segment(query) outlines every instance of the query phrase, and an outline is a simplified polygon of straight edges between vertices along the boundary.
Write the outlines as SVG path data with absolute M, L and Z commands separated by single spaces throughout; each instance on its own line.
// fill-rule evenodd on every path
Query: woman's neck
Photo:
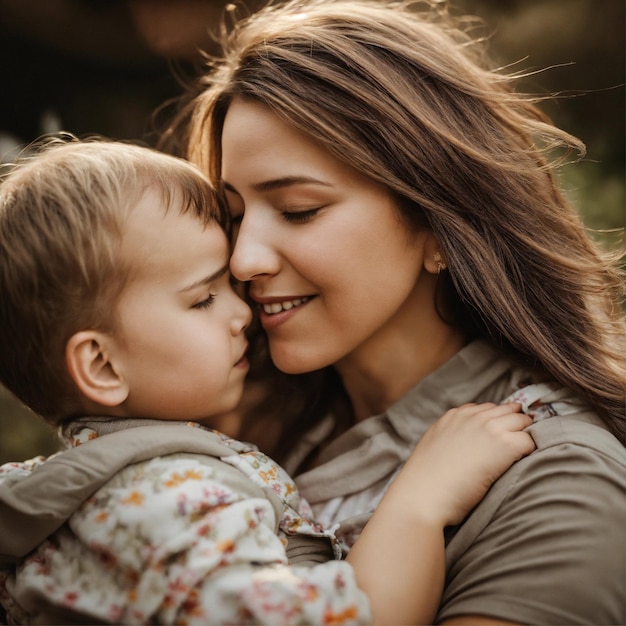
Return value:
M 383 412 L 400 399 L 416 384 L 451 358 L 465 345 L 466 339 L 460 331 L 439 321 L 434 323 L 412 326 L 411 331 L 395 329 L 369 341 L 366 349 L 358 351 L 342 360 L 336 366 L 352 404 L 355 420 L 359 421 Z

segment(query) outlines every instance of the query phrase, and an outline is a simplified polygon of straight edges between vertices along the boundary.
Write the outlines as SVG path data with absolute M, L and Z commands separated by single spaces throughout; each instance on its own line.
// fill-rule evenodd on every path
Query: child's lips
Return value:
M 248 361 L 247 356 L 246 356 L 249 345 L 247 343 L 239 360 L 235 363 L 235 367 L 246 367 L 249 365 Z

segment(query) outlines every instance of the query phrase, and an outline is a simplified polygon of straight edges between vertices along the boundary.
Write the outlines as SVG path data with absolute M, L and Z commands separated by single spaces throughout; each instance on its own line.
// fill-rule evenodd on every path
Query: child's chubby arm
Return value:
M 519 412 L 521 407 L 515 403 L 499 405 L 488 403 L 465 405 L 447 412 L 425 434 L 394 481 L 347 558 L 354 567 L 358 584 L 369 595 L 375 624 L 432 624 L 439 603 L 445 576 L 444 545 L 444 527 L 459 523 L 484 496 L 493 482 L 515 462 L 535 449 L 535 444 L 529 434 L 522 430 L 533 422 L 530 417 Z

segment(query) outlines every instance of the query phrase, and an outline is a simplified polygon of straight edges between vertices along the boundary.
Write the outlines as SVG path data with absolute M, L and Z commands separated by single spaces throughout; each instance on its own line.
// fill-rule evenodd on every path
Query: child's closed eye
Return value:
M 216 295 L 214 294 L 209 294 L 208 297 L 199 302 L 198 302 L 191 307 L 194 309 L 206 309 L 210 307 L 213 303 L 215 299 Z

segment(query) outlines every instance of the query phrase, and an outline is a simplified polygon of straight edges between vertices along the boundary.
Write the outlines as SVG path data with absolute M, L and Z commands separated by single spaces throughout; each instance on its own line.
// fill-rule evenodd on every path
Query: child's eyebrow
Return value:
M 229 271 L 229 263 L 227 262 L 224 266 L 212 274 L 193 283 L 179 290 L 179 293 L 187 292 L 206 285 L 216 280 L 221 277 Z

